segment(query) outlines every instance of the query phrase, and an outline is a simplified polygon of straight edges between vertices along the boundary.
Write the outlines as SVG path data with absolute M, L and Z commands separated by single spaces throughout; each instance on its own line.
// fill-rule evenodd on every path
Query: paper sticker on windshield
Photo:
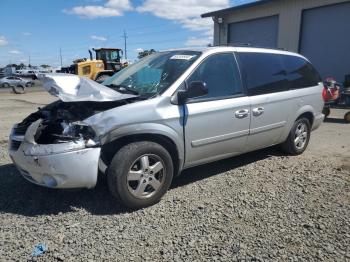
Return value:
M 195 56 L 193 55 L 175 55 L 170 58 L 170 59 L 185 60 L 189 60 L 193 58 Z

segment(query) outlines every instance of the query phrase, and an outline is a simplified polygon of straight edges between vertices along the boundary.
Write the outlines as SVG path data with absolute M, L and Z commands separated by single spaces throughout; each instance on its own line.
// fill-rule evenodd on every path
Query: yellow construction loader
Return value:
M 95 81 L 100 83 L 115 73 L 119 71 L 127 65 L 127 63 L 122 64 L 121 59 L 123 53 L 121 49 L 117 48 L 101 48 L 97 49 L 93 49 L 96 55 L 94 60 L 93 55 L 91 50 L 89 50 L 90 60 L 85 58 L 79 59 L 73 61 L 74 64 L 69 67 L 68 72 L 89 78 Z

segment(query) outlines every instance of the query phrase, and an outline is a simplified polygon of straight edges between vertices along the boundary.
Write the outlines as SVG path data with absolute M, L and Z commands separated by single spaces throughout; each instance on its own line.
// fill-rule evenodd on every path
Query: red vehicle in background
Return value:
M 324 87 L 322 95 L 325 102 L 325 107 L 324 105 L 323 113 L 326 119 L 330 114 L 331 107 L 332 108 L 341 108 L 350 109 L 350 75 L 345 76 L 344 88 L 341 88 L 340 84 L 332 77 L 329 77 L 324 80 Z M 344 120 L 349 123 L 350 123 L 350 111 L 344 115 Z

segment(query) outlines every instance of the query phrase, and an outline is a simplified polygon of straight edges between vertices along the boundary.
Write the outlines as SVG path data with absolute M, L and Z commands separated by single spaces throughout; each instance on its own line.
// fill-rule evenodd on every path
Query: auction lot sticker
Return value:
M 170 58 L 170 59 L 185 60 L 189 60 L 193 58 L 195 56 L 193 55 L 175 55 Z

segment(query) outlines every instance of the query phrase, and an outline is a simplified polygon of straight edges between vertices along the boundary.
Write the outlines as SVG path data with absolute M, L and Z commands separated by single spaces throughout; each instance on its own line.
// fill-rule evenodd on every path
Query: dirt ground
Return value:
M 38 261 L 232 261 L 304 261 L 350 261 L 350 125 L 343 121 L 344 110 L 332 110 L 331 116 L 312 134 L 309 146 L 305 153 L 296 157 L 286 156 L 274 148 L 270 148 L 187 170 L 177 179 L 159 204 L 143 210 L 129 212 L 115 202 L 108 193 L 106 182 L 103 178 L 93 190 L 51 190 L 33 185 L 21 178 L 7 155 L 7 141 L 11 126 L 38 108 L 55 100 L 51 95 L 35 90 L 22 95 L 16 95 L 4 90 L 0 91 L 0 261 L 23 261 L 31 259 L 30 255 L 35 245 L 43 242 L 48 244 L 48 250 Z

